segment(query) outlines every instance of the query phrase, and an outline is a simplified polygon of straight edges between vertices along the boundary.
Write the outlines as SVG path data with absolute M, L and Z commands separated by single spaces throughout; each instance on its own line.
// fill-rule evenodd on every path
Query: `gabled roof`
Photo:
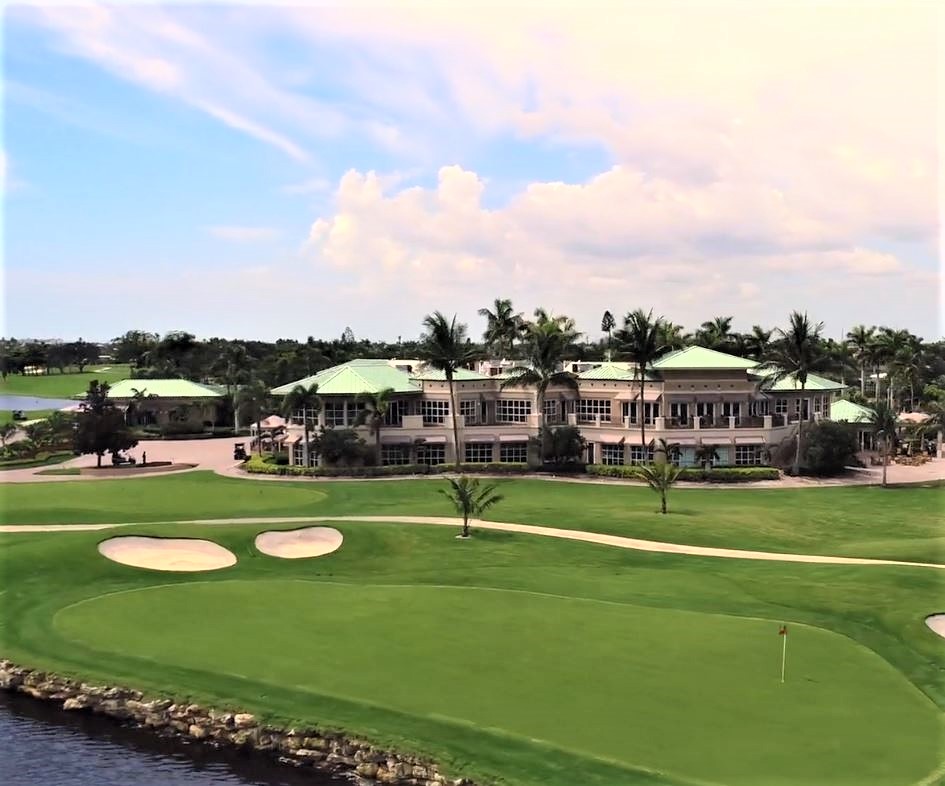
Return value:
M 110 384 L 107 396 L 111 399 L 129 399 L 134 397 L 137 391 L 147 396 L 153 396 L 159 398 L 220 398 L 221 394 L 208 386 L 183 379 L 126 379 Z
M 284 395 L 300 385 L 308 389 L 317 384 L 319 395 L 343 395 L 354 396 L 366 393 L 376 393 L 387 388 L 391 389 L 396 393 L 417 392 L 421 387 L 412 381 L 407 373 L 392 367 L 386 360 L 364 359 L 356 359 L 324 370 L 312 376 L 274 388 L 270 392 L 275 395 Z
M 657 360 L 651 365 L 653 369 L 662 371 L 667 370 L 735 370 L 752 368 L 757 365 L 756 361 L 721 352 L 700 346 L 690 346 L 685 348 L 668 353 Z
M 446 381 L 445 373 L 441 370 L 427 366 L 409 375 L 412 380 L 427 381 Z M 493 379 L 495 378 L 464 368 L 459 368 L 454 373 L 452 378 L 456 381 L 477 381 Z
M 634 363 L 614 361 L 605 361 L 599 365 L 578 374 L 578 379 L 585 380 L 630 381 L 638 380 L 639 376 Z M 645 379 L 650 380 L 658 378 L 648 370 Z
M 871 414 L 869 408 L 844 399 L 840 399 L 831 403 L 829 417 L 833 421 L 843 421 L 853 423 L 869 423 Z
M 771 392 L 788 391 L 800 391 L 801 387 L 794 374 L 790 374 L 776 381 L 770 380 L 775 374 L 770 368 L 757 371 L 752 375 L 764 379 L 761 385 L 762 390 Z M 809 373 L 804 387 L 805 391 L 843 390 L 848 386 L 843 384 L 815 374 Z

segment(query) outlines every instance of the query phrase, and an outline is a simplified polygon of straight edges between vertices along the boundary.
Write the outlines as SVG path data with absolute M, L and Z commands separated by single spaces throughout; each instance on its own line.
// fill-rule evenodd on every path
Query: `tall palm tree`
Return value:
M 494 300 L 493 309 L 484 308 L 478 309 L 478 314 L 487 319 L 487 327 L 483 337 L 487 347 L 500 357 L 511 357 L 514 350 L 514 344 L 519 335 L 522 321 L 522 314 L 514 312 L 511 299 L 498 299 Z
M 685 334 L 683 326 L 666 320 L 661 320 L 659 324 L 659 336 L 658 343 L 664 346 L 668 352 L 681 349 L 685 347 L 691 338 L 690 334 Z
M 423 323 L 426 331 L 421 340 L 420 353 L 423 359 L 434 368 L 443 371 L 448 385 L 454 442 L 455 464 L 458 470 L 460 464 L 460 447 L 458 439 L 458 431 L 454 379 L 455 372 L 473 357 L 475 353 L 467 340 L 467 326 L 457 322 L 455 316 L 449 321 L 441 312 L 437 311 L 425 317 Z
M 528 323 L 525 346 L 525 363 L 510 370 L 500 386 L 502 390 L 512 387 L 535 387 L 535 403 L 539 429 L 539 456 L 543 459 L 545 452 L 544 405 L 548 389 L 552 386 L 562 386 L 576 392 L 578 388 L 578 382 L 574 375 L 561 369 L 563 357 L 574 334 L 563 329 L 564 322 L 554 319 L 546 319 L 540 322 Z
M 651 489 L 660 495 L 661 503 L 661 513 L 665 515 L 668 511 L 667 506 L 667 492 L 676 482 L 682 470 L 667 460 L 650 464 L 641 465 L 638 469 L 642 478 Z
M 239 426 L 238 408 L 235 403 L 240 383 L 244 382 L 248 374 L 249 357 L 244 345 L 236 343 L 227 343 L 217 358 L 212 368 L 213 372 L 223 381 L 226 389 L 227 396 L 233 409 L 234 419 L 234 432 L 238 432 Z
M 540 326 L 553 325 L 563 334 L 567 336 L 567 343 L 572 343 L 581 335 L 576 329 L 576 324 L 573 318 L 565 315 L 556 315 L 549 311 L 543 307 L 539 307 L 534 310 L 535 324 Z M 523 332 L 527 334 L 528 330 L 528 323 L 523 324 Z
M 265 412 L 270 403 L 270 395 L 268 387 L 262 380 L 256 379 L 240 389 L 237 395 L 237 408 L 240 412 L 244 412 L 251 420 L 255 421 L 257 428 L 257 451 L 260 456 L 262 452 L 261 447 L 262 442 L 261 435 L 261 422 Z
M 644 312 L 641 308 L 625 315 L 623 328 L 617 333 L 621 349 L 636 365 L 636 373 L 639 377 L 640 384 L 638 416 L 640 421 L 641 437 L 641 446 L 646 447 L 644 407 L 644 396 L 646 373 L 649 366 L 666 351 L 667 347 L 661 341 L 661 324 L 663 320 L 661 316 L 653 317 L 653 311 Z
M 906 352 L 913 350 L 915 337 L 908 330 L 896 330 L 886 327 L 881 327 L 875 339 L 877 357 L 886 368 L 887 380 L 887 402 L 890 406 L 894 406 L 895 388 L 894 382 L 895 370 L 895 362 L 897 357 Z
M 773 331 L 764 329 L 761 325 L 753 325 L 751 333 L 746 335 L 745 343 L 748 355 L 752 360 L 761 361 L 767 354 Z
M 140 389 L 133 387 L 131 389 L 132 395 L 125 409 L 125 421 L 126 425 L 132 425 L 132 416 L 136 415 L 141 412 L 143 403 L 147 400 L 157 398 L 157 394 L 148 394 L 146 389 Z
M 376 465 L 381 466 L 381 431 L 391 406 L 390 396 L 394 393 L 393 388 L 388 387 L 374 393 L 363 393 L 358 397 L 358 401 L 364 401 L 365 407 L 358 414 L 355 422 L 355 426 L 366 425 L 375 438 Z
M 601 331 L 607 334 L 607 346 L 609 352 L 612 342 L 612 335 L 613 331 L 616 326 L 616 321 L 610 310 L 605 310 L 602 316 L 601 325 Z
M 303 463 L 307 468 L 310 464 L 309 451 L 311 416 L 317 413 L 321 406 L 321 400 L 318 394 L 318 385 L 313 383 L 308 389 L 300 384 L 294 386 L 284 397 L 282 403 L 283 414 L 288 420 L 295 411 L 301 411 L 302 415 L 304 439 L 303 450 Z
M 496 493 L 494 485 L 480 486 L 479 479 L 472 479 L 465 475 L 457 478 L 447 478 L 449 489 L 439 489 L 441 493 L 449 499 L 463 519 L 462 538 L 468 538 L 470 533 L 469 528 L 469 520 L 471 516 L 479 517 L 489 508 L 502 500 L 502 496 Z
M 717 316 L 711 320 L 702 323 L 696 334 L 697 341 L 710 349 L 721 350 L 729 348 L 732 336 L 731 329 L 733 317 L 729 316 Z
M 882 486 L 887 487 L 887 471 L 890 449 L 896 438 L 897 422 L 896 412 L 885 401 L 877 401 L 869 414 L 869 422 L 876 437 L 880 440 L 882 447 Z
M 766 358 L 767 362 L 773 366 L 773 372 L 769 378 L 772 383 L 792 376 L 800 389 L 802 402 L 809 374 L 823 370 L 829 361 L 824 349 L 821 334 L 824 323 L 812 323 L 807 314 L 794 311 L 790 317 L 790 325 L 787 330 L 777 329 L 779 339 L 773 344 Z M 793 467 L 793 472 L 796 476 L 800 470 L 802 446 L 804 415 L 802 403 L 798 427 L 797 442 Z
M 874 339 L 875 327 L 870 327 L 860 324 L 851 329 L 846 336 L 846 343 L 859 366 L 860 374 L 860 393 L 865 396 L 866 367 L 870 357 L 870 349 Z

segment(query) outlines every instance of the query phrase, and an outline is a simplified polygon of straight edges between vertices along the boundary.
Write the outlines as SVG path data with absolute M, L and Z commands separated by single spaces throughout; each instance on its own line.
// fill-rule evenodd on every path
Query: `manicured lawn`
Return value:
M 55 411 L 54 409 L 41 409 L 39 410 L 24 410 L 23 413 L 27 421 L 28 420 L 33 420 L 47 417 Z M 12 416 L 13 410 L 0 410 L 0 425 L 10 422 L 14 422 Z
M 752 549 L 945 562 L 945 538 L 941 525 L 945 488 L 911 488 L 841 487 L 799 490 L 755 489 L 677 489 L 670 494 L 670 516 L 657 515 L 657 497 L 642 487 L 511 479 L 497 482 L 505 499 L 488 513 L 490 519 L 586 530 L 683 543 Z M 176 477 L 17 486 L 2 489 L 5 522 L 21 524 L 150 521 L 271 515 L 451 515 L 449 503 L 438 491 L 444 480 L 285 483 L 221 478 L 210 473 L 198 472 Z
M 26 458 L 0 462 L 0 472 L 17 469 L 23 469 L 58 464 L 75 457 L 72 451 L 60 451 L 52 453 L 41 452 L 35 458 L 29 459 Z M 50 472 L 56 472 L 56 470 L 50 470 Z M 68 470 L 61 470 L 60 471 L 65 472 Z
M 331 557 L 290 561 L 264 557 L 251 546 L 259 526 L 140 525 L 121 533 L 204 536 L 231 548 L 240 561 L 230 570 L 188 575 L 137 570 L 108 562 L 94 548 L 107 532 L 0 534 L 0 558 L 7 591 L 0 596 L 0 653 L 41 667 L 249 709 L 277 721 L 343 727 L 376 740 L 434 755 L 455 772 L 516 786 L 613 786 L 651 784 L 906 786 L 918 782 L 941 762 L 944 644 L 921 621 L 941 596 L 941 576 L 929 569 L 794 565 L 648 554 L 508 533 L 478 531 L 470 542 L 457 541 L 449 529 L 413 525 L 342 523 L 345 545 Z M 788 680 L 779 684 L 780 622 L 790 624 Z
M 61 374 L 56 370 L 52 370 L 48 375 L 30 376 L 11 374 L 0 380 L 0 394 L 56 398 L 70 398 L 84 393 L 90 381 L 113 382 L 130 377 L 129 365 L 112 365 L 87 367 L 84 372 L 71 371 Z

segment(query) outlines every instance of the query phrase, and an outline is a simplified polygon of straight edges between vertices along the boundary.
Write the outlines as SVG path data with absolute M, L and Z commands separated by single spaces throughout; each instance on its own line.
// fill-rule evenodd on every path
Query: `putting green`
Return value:
M 576 754 L 663 773 L 693 782 L 751 786 L 760 784 L 890 786 L 918 781 L 937 766 L 941 728 L 936 707 L 883 659 L 845 637 L 814 627 L 791 626 L 787 684 L 779 684 L 780 644 L 778 622 L 497 589 L 365 585 L 273 579 L 180 584 L 140 589 L 90 599 L 60 610 L 53 625 L 66 638 L 92 648 L 193 671 L 243 677 L 265 694 L 267 685 L 375 705 L 409 715 L 470 724 L 509 736 L 541 741 Z

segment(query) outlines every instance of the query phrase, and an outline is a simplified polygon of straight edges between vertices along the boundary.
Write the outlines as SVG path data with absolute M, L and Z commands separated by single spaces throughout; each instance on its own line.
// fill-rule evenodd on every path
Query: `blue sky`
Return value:
M 933 85 L 921 76 L 940 54 L 923 5 L 906 3 L 867 12 L 781 10 L 780 25 L 720 3 L 710 17 L 668 15 L 658 6 L 640 6 L 634 17 L 561 9 L 539 16 L 514 7 L 493 20 L 417 8 L 200 6 L 7 7 L 4 18 L 4 211 L 5 335 L 107 339 L 130 328 L 258 338 L 336 336 L 349 324 L 358 335 L 382 338 L 417 335 L 422 314 L 439 307 L 480 327 L 476 309 L 507 295 L 525 312 L 541 305 L 576 316 L 581 327 L 596 337 L 601 312 L 648 307 L 690 327 L 717 314 L 734 314 L 738 328 L 783 323 L 791 308 L 807 309 L 834 334 L 858 322 L 888 322 L 931 337 L 942 335 Z M 797 47 L 814 20 L 821 34 Z

